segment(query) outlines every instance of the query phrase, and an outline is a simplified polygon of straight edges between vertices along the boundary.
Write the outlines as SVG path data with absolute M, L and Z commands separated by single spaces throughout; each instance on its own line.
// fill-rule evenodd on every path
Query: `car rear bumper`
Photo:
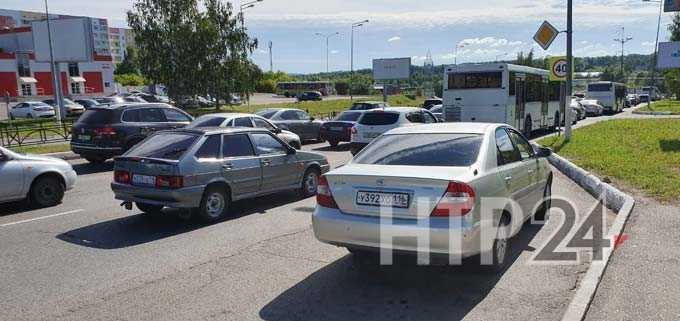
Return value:
M 83 155 L 104 156 L 109 157 L 118 156 L 123 154 L 123 147 L 105 147 L 90 145 L 81 144 L 75 143 L 71 143 L 71 150 L 76 154 Z
M 123 184 L 112 182 L 111 188 L 115 195 L 115 199 L 127 202 L 143 203 L 145 204 L 163 206 L 174 208 L 199 208 L 204 190 L 204 186 L 198 186 L 186 187 L 181 189 L 171 190 L 165 190 L 148 187 L 143 187 Z
M 321 138 L 327 141 L 331 141 L 348 142 L 351 140 L 351 135 L 347 133 L 338 132 L 330 131 L 322 131 L 320 134 Z
M 458 256 L 464 258 L 477 255 L 482 253 L 480 240 L 481 234 L 479 226 L 467 226 L 464 220 L 433 219 L 417 220 L 382 219 L 377 217 L 350 215 L 344 213 L 339 210 L 317 206 L 312 218 L 313 229 L 316 237 L 319 241 L 333 245 L 351 248 L 370 249 L 376 251 L 383 249 L 390 249 L 401 253 L 414 254 L 419 252 L 424 253 Z M 418 238 L 424 238 L 425 241 L 418 245 Z M 452 245 L 449 240 L 455 240 Z

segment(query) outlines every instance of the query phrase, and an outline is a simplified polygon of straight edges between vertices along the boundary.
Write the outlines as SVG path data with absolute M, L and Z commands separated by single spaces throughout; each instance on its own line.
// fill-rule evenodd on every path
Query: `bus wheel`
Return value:
M 526 138 L 530 138 L 532 131 L 532 124 L 531 117 L 529 116 L 527 116 L 525 120 L 524 129 L 524 134 Z

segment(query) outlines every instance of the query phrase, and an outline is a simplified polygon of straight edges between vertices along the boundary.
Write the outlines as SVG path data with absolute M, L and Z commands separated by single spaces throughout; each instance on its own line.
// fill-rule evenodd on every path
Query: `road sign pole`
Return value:
M 567 75 L 566 80 L 565 103 L 565 134 L 564 132 L 565 141 L 569 141 L 571 139 L 572 133 L 571 106 L 572 87 L 573 67 L 573 46 L 572 42 L 573 22 L 572 15 L 573 17 L 573 0 L 568 0 L 567 9 Z

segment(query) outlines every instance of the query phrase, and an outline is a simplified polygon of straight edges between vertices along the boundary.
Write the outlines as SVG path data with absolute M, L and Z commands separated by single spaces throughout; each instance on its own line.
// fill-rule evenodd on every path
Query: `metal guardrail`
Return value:
M 53 121 L 36 121 L 24 122 L 0 123 L 0 146 L 7 147 L 11 147 L 37 145 L 56 142 L 67 141 L 71 140 L 71 130 L 74 120 L 66 120 L 59 124 Z

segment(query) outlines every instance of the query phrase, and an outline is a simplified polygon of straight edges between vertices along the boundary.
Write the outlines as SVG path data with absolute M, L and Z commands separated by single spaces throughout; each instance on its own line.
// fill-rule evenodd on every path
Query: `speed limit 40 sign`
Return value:
M 549 61 L 550 71 L 550 81 L 566 81 L 568 71 L 567 62 L 567 57 L 550 57 L 548 61 Z

